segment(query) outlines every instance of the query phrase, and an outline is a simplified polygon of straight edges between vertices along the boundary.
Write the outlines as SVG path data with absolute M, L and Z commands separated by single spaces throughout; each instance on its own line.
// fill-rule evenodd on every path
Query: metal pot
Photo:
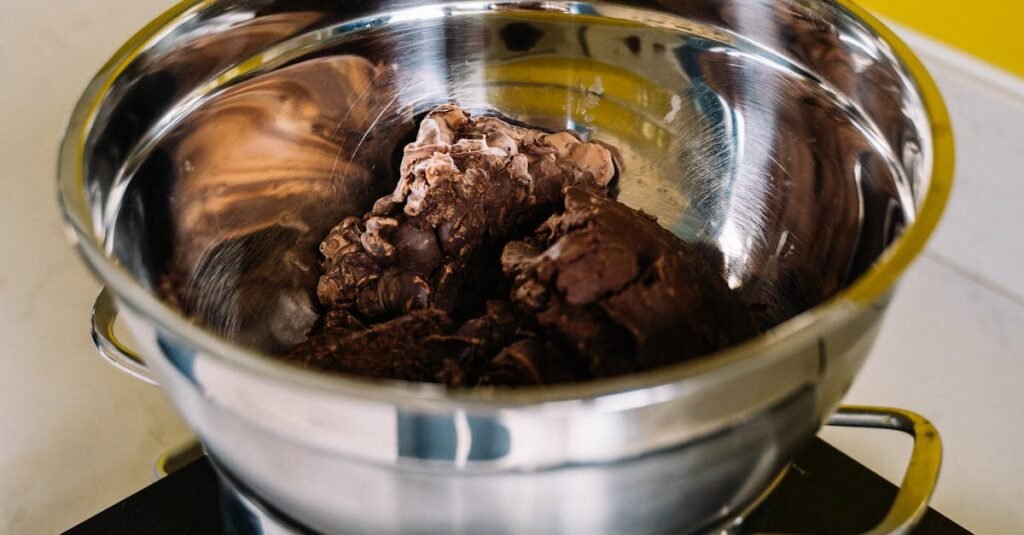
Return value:
M 88 87 L 72 116 L 60 154 L 59 187 L 71 237 L 106 286 L 94 311 L 94 339 L 105 356 L 160 384 L 221 468 L 275 510 L 318 531 L 431 532 L 675 532 L 708 530 L 741 516 L 834 411 L 871 347 L 896 281 L 937 224 L 951 186 L 952 136 L 942 100 L 918 60 L 880 23 L 846 0 L 484 3 L 207 0 L 183 2 L 144 28 L 119 50 Z M 284 364 L 266 353 L 291 339 L 308 309 L 307 239 L 365 204 L 395 180 L 381 151 L 401 145 L 414 116 L 448 100 L 544 126 L 571 129 L 619 148 L 623 165 L 620 200 L 649 212 L 683 238 L 721 250 L 723 272 L 730 285 L 780 323 L 753 341 L 690 362 L 625 377 L 548 388 L 474 390 L 323 375 Z M 910 413 L 849 409 L 833 422 L 876 425 L 916 433 L 918 457 L 882 530 L 905 530 L 924 512 L 940 460 L 934 428 Z M 210 293 L 193 322 L 155 296 L 162 276 L 175 272 Z M 134 335 L 145 361 L 113 337 L 117 310 Z M 369 78 L 352 75 L 353 61 Z

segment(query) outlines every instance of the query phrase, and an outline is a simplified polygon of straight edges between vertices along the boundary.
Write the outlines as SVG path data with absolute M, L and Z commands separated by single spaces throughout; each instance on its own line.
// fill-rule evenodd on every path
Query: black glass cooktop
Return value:
M 815 439 L 797 459 L 778 487 L 744 524 L 744 530 L 751 533 L 789 533 L 846 534 L 863 533 L 876 525 L 883 518 L 897 491 L 895 486 L 825 442 Z M 220 485 L 212 467 L 206 458 L 200 458 L 70 530 L 73 535 L 124 533 L 169 534 L 214 534 L 224 532 L 224 519 L 221 508 Z M 931 508 L 913 533 L 919 534 L 958 535 L 971 533 Z

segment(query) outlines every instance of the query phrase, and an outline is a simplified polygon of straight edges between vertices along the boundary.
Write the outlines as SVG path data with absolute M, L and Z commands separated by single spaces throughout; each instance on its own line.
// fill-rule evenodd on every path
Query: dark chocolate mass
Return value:
M 551 217 L 528 240 L 507 244 L 501 261 L 505 272 L 514 278 L 512 300 L 533 315 L 542 331 L 568 349 L 590 377 L 599 377 L 660 366 L 705 354 L 753 336 L 757 331 L 747 310 L 695 247 L 680 240 L 649 217 L 603 195 L 571 187 L 565 193 L 565 212 Z
M 401 177 L 393 193 L 378 199 L 369 215 L 345 218 L 324 240 L 320 248 L 325 258 L 317 292 L 323 306 L 353 310 L 368 318 L 386 317 L 432 306 L 451 313 L 458 307 L 467 271 L 490 244 L 500 244 L 532 227 L 558 206 L 564 187 L 577 185 L 603 192 L 615 173 L 610 152 L 599 145 L 581 142 L 569 132 L 551 134 L 514 126 L 492 117 L 473 118 L 454 105 L 444 105 L 429 113 L 421 124 L 416 141 L 406 146 L 400 169 Z
M 455 386 L 532 385 L 577 381 L 648 369 L 711 352 L 757 334 L 751 317 L 715 268 L 696 247 L 682 241 L 651 218 L 610 198 L 607 190 L 615 169 L 611 153 L 600 145 L 582 142 L 571 132 L 549 133 L 511 125 L 492 117 L 475 118 L 453 105 L 445 105 L 426 115 L 415 142 L 406 147 L 395 192 L 378 200 L 367 216 L 346 218 L 322 241 L 323 273 L 316 293 L 327 310 L 318 333 L 292 350 L 288 359 L 316 368 L 375 377 L 434 382 Z
M 322 258 L 316 292 L 320 316 L 306 338 L 282 357 L 296 364 L 325 371 L 399 380 L 442 383 L 453 387 L 534 385 L 580 381 L 649 369 L 712 352 L 758 333 L 750 314 L 724 280 L 720 270 L 695 246 L 682 241 L 651 218 L 612 199 L 608 190 L 616 171 L 611 150 L 569 132 L 550 133 L 507 123 L 495 117 L 475 117 L 451 103 L 431 111 L 420 124 L 416 140 L 405 147 L 396 187 L 361 217 L 345 217 L 318 245 Z M 173 302 L 187 302 L 188 296 L 165 290 Z

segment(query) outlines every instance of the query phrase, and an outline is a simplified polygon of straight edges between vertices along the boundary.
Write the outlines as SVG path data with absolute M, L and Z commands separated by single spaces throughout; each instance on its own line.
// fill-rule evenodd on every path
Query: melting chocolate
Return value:
M 262 264 L 253 268 L 264 277 L 295 276 L 294 296 L 277 296 L 302 313 L 272 338 L 280 344 L 291 341 L 281 357 L 299 365 L 331 372 L 386 379 L 441 383 L 452 387 L 541 385 L 587 380 L 654 368 L 712 352 L 755 335 L 758 330 L 749 312 L 723 279 L 721 268 L 699 246 L 683 242 L 649 216 L 613 200 L 610 186 L 617 171 L 612 151 L 569 132 L 545 132 L 486 116 L 476 117 L 450 103 L 427 113 L 413 142 L 405 146 L 394 191 L 375 200 L 369 213 L 344 216 L 331 230 L 321 222 L 328 210 L 275 222 L 300 235 L 271 241 L 295 244 L 289 267 L 284 272 Z M 196 210 L 195 225 L 182 229 L 193 242 L 211 239 L 203 228 L 224 214 L 210 198 L 202 203 L 190 202 L 181 209 Z M 196 310 L 195 288 L 175 282 L 189 273 L 165 276 L 164 293 L 182 308 Z M 315 295 L 319 310 L 306 300 L 315 268 L 301 249 L 319 228 L 321 261 Z M 369 176 L 373 154 L 338 162 L 349 172 Z M 372 86 L 380 68 L 358 62 L 361 79 L 349 78 L 350 85 Z M 223 228 L 217 228 L 218 252 L 233 243 Z M 199 272 L 207 262 L 202 257 L 178 263 Z M 254 297 L 261 287 L 258 277 L 248 283 Z M 239 228 L 239 240 L 259 235 Z M 260 325 L 258 307 L 252 307 L 253 325 Z M 229 188 L 219 194 L 253 194 Z M 199 131 L 186 141 L 200 140 Z
M 604 192 L 615 173 L 610 152 L 600 145 L 582 142 L 568 131 L 552 134 L 508 124 L 494 117 L 473 117 L 454 105 L 444 105 L 429 113 L 421 124 L 416 140 L 405 148 L 398 184 L 392 193 L 377 200 L 369 214 L 346 218 L 330 232 L 319 248 L 324 256 L 322 276 L 316 289 L 320 301 L 325 307 L 350 309 L 367 318 L 389 317 L 432 306 L 451 313 L 459 306 L 469 266 L 486 259 L 487 246 L 522 234 L 557 207 L 564 188 L 571 185 Z

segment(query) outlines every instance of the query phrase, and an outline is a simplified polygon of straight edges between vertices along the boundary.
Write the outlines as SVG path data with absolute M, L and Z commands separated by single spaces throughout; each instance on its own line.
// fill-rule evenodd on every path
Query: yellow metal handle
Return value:
M 887 429 L 905 432 L 914 438 L 913 451 L 897 495 L 889 511 L 880 524 L 868 531 L 867 535 L 909 533 L 927 511 L 929 501 L 936 486 L 941 465 L 942 453 L 941 439 L 937 430 L 930 422 L 919 414 L 901 409 L 863 406 L 843 406 L 825 422 L 832 426 Z

